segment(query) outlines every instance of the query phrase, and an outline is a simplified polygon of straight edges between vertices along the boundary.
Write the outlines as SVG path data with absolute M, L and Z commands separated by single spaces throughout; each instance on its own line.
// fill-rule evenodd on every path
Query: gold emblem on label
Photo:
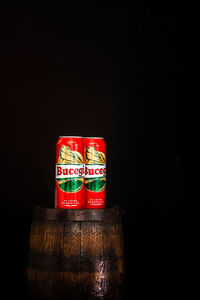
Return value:
M 83 164 L 83 157 L 80 153 L 76 151 L 72 151 L 70 148 L 70 147 L 63 145 L 60 150 L 60 153 L 57 164 Z
M 104 153 L 99 151 L 97 151 L 95 147 L 90 146 L 88 147 L 87 148 L 85 152 L 85 164 L 106 164 L 106 157 Z

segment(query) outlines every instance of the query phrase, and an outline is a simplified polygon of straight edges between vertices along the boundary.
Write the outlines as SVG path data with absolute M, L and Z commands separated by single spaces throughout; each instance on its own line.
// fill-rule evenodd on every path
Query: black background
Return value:
M 117 204 L 126 210 L 123 222 L 124 234 L 126 277 L 126 291 L 127 299 L 140 299 L 144 296 L 162 299 L 166 296 L 171 297 L 192 292 L 193 242 L 194 238 L 192 210 L 192 205 L 188 198 L 188 166 L 190 161 L 189 152 L 188 116 L 187 112 L 188 98 L 188 47 L 190 40 L 190 32 L 186 12 L 183 2 L 126 1 L 96 5 L 86 4 L 72 6 L 55 3 L 37 7 L 30 2 L 26 4 L 7 3 L 1 10 L 0 42 L 1 110 L 1 201 L 1 218 L 3 222 L 2 260 L 6 263 L 3 269 L 3 285 L 8 295 L 24 295 L 24 272 L 31 219 L 32 207 L 37 204 L 54 205 L 54 185 L 55 147 L 58 135 L 104 136 L 107 143 L 107 206 Z

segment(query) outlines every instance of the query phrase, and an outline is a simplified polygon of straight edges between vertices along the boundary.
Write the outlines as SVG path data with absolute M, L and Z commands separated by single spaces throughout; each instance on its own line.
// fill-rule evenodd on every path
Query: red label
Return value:
M 84 150 L 85 172 L 85 208 L 105 208 L 106 183 L 106 147 L 105 143 L 103 139 L 91 138 L 92 139 L 86 138 L 84 141 Z
M 84 162 L 83 155 L 84 157 L 83 142 L 83 138 L 60 138 L 57 143 L 56 148 L 56 171 L 55 178 L 56 176 L 55 199 L 55 208 L 62 208 L 75 209 L 84 208 L 84 200 L 85 196 L 84 187 Z

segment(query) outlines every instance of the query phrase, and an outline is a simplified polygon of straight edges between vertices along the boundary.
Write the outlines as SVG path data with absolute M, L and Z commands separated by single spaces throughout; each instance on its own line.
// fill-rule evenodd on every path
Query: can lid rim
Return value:
M 59 138 L 65 137 L 68 138 L 83 138 L 83 136 L 59 136 Z
M 104 137 L 84 137 L 84 139 L 104 139 Z

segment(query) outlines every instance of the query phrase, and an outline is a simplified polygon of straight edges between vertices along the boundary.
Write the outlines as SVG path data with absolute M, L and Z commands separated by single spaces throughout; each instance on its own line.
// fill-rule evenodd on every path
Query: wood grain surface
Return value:
M 27 295 L 33 299 L 72 299 L 76 300 L 83 299 L 93 300 L 98 299 L 107 300 L 105 299 L 121 300 L 123 292 L 124 274 L 123 233 L 121 219 L 121 211 L 118 207 L 99 210 L 68 210 L 39 207 L 34 207 L 33 218 L 30 235 L 28 260 L 26 269 L 27 287 Z

